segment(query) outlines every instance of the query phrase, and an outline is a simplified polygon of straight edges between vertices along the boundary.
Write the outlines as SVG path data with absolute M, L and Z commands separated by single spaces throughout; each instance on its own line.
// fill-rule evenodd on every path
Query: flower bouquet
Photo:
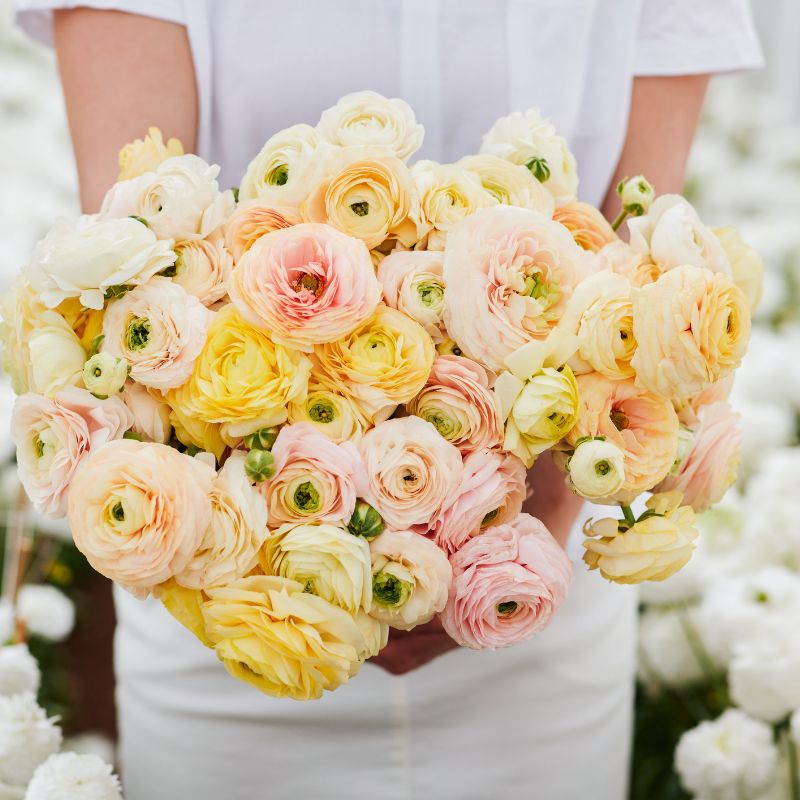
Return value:
M 747 343 L 756 286 L 742 243 L 715 235 L 680 196 L 658 197 L 641 176 L 621 183 L 622 213 L 611 226 L 595 208 L 576 200 L 577 168 L 565 142 L 535 109 L 501 118 L 485 137 L 481 153 L 451 164 L 409 160 L 424 136 L 408 104 L 363 91 L 324 111 L 317 126 L 297 125 L 273 135 L 251 162 L 237 190 L 220 190 L 215 168 L 154 129 L 120 152 L 121 173 L 97 214 L 56 225 L 40 243 L 3 306 L 4 360 L 19 395 L 12 420 L 21 480 L 39 512 L 68 518 L 77 545 L 96 569 L 140 597 L 154 595 L 240 678 L 273 695 L 312 699 L 350 679 L 387 641 L 388 627 L 410 629 L 437 616 L 458 644 L 477 649 L 512 645 L 542 630 L 564 599 L 572 576 L 569 559 L 541 522 L 525 512 L 526 470 L 549 449 L 577 495 L 621 509 L 621 516 L 587 522 L 585 562 L 614 582 L 661 580 L 685 565 L 695 545 L 694 511 L 715 502 L 735 475 L 735 420 L 724 400 Z M 639 517 L 630 509 L 635 497 L 655 491 Z M 629 215 L 630 244 L 615 232 Z

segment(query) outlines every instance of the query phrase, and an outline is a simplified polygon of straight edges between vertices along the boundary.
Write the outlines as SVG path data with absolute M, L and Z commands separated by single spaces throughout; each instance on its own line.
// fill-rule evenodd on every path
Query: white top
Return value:
M 758 66 L 762 60 L 746 0 L 223 0 L 17 0 L 18 23 L 38 40 L 52 41 L 50 9 L 77 6 L 124 10 L 181 23 L 187 27 L 194 58 L 200 105 L 199 154 L 221 165 L 223 185 L 237 185 L 248 162 L 272 132 L 299 122 L 315 124 L 321 111 L 346 93 L 367 88 L 409 101 L 426 129 L 426 139 L 418 156 L 447 162 L 478 150 L 481 137 L 499 115 L 538 105 L 568 140 L 578 159 L 581 198 L 599 204 L 612 176 L 624 139 L 633 76 L 712 73 Z

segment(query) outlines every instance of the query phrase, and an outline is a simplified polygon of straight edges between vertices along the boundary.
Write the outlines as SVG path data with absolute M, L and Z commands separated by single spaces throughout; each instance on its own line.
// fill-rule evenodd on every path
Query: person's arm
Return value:
M 144 136 L 149 126 L 159 126 L 165 138 L 176 137 L 182 141 L 187 152 L 193 152 L 196 144 L 197 98 L 193 62 L 185 28 L 176 24 L 127 13 L 79 8 L 56 11 L 54 17 L 54 38 L 78 171 L 82 206 L 85 212 L 95 212 L 118 174 L 117 154 L 123 145 Z

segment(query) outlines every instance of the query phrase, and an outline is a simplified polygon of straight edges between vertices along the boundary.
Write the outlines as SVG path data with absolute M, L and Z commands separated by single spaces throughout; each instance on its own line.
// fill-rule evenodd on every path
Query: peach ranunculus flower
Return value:
M 208 330 L 205 343 L 187 382 L 167 395 L 167 402 L 175 409 L 179 408 L 185 416 L 211 423 L 223 423 L 230 437 L 242 436 L 263 427 L 281 424 L 287 419 L 286 404 L 304 398 L 312 363 L 301 353 L 276 344 L 267 332 L 252 326 L 244 320 L 234 306 L 230 305 L 217 312 Z
M 631 360 L 639 385 L 678 402 L 703 390 L 738 367 L 746 350 L 751 328 L 750 314 L 745 295 L 726 275 L 691 266 L 678 266 L 663 275 L 655 283 L 633 291 L 634 331 L 638 350 Z
M 202 349 L 213 314 L 193 295 L 188 294 L 181 286 L 166 278 L 153 278 L 149 283 L 139 286 L 109 304 L 104 317 L 102 351 L 128 361 L 131 378 L 140 384 L 164 391 L 181 385 L 187 380 Z
M 36 510 L 48 517 L 57 518 L 65 515 L 70 487 L 75 471 L 88 454 L 97 450 L 110 441 L 121 438 L 133 423 L 132 415 L 118 398 L 98 399 L 83 389 L 68 387 L 61 389 L 52 399 L 29 393 L 16 398 L 11 419 L 11 436 L 17 448 L 17 466 L 20 480 Z
M 281 577 L 255 575 L 208 591 L 208 599 L 203 603 L 202 610 L 207 636 L 229 673 L 270 695 L 304 700 L 321 697 L 324 690 L 333 690 L 356 675 L 361 665 L 360 656 L 366 648 L 363 634 L 350 613 L 304 590 L 303 584 Z
M 362 494 L 363 498 L 376 508 L 390 528 L 400 530 L 421 528 L 426 532 L 433 520 L 458 487 L 463 470 L 461 456 L 457 448 L 442 438 L 433 425 L 415 416 L 387 420 L 366 433 L 359 446 L 366 470 L 367 484 Z
M 360 489 L 365 481 L 364 467 L 357 447 L 350 441 L 337 444 L 309 424 L 299 423 L 285 426 L 281 429 L 271 450 L 275 460 L 275 473 L 262 490 L 268 500 L 270 526 L 314 520 L 324 522 L 346 524 L 352 515 Z
M 322 522 L 306 523 L 288 523 L 272 531 L 260 555 L 261 566 L 265 573 L 293 580 L 303 585 L 306 591 L 342 608 L 355 615 L 359 610 L 370 611 L 372 595 L 369 546 L 366 539 L 353 535 L 343 527 Z
M 745 242 L 736 228 L 732 227 L 713 228 L 713 233 L 721 243 L 730 264 L 733 281 L 743 292 L 747 300 L 751 313 L 755 311 L 763 294 L 763 283 L 764 265 L 756 250 Z
M 430 372 L 435 355 L 435 349 L 431 338 L 419 324 L 401 312 L 380 303 L 374 316 L 346 337 L 336 341 L 317 346 L 314 352 L 316 365 L 339 386 L 342 391 L 356 399 L 365 417 L 375 423 L 388 418 L 398 405 L 408 402 L 422 390 Z
M 225 224 L 224 233 L 225 244 L 235 263 L 263 236 L 274 231 L 291 227 L 302 222 L 299 209 L 289 206 L 272 205 L 256 198 L 239 204 Z
M 445 294 L 445 323 L 450 334 L 464 353 L 495 371 L 500 370 L 506 357 L 533 339 L 544 339 L 560 319 L 575 288 L 592 270 L 592 256 L 578 247 L 565 227 L 532 211 L 502 206 L 497 206 L 471 215 L 452 230 L 448 238 L 444 264 Z
M 201 545 L 212 516 L 210 496 L 215 473 L 208 465 L 165 445 L 127 440 L 118 440 L 107 444 L 87 457 L 74 476 L 68 506 L 68 519 L 76 545 L 98 572 L 136 593 L 145 595 L 155 587 L 181 573 L 188 565 Z
M 172 425 L 170 421 L 171 409 L 157 390 L 152 390 L 133 381 L 128 381 L 119 396 L 134 417 L 131 430 L 141 436 L 144 440 L 166 444 L 170 441 L 172 433 Z
M 227 286 L 233 267 L 232 255 L 226 249 L 222 237 L 218 235 L 208 239 L 193 240 L 179 244 L 175 249 L 177 261 L 170 271 L 173 282 L 180 285 L 190 294 L 198 298 L 205 305 L 210 307 L 226 297 Z
M 739 425 L 739 414 L 733 412 L 728 403 L 718 402 L 700 407 L 698 414 L 698 423 L 693 430 L 688 452 L 667 478 L 655 488 L 659 492 L 678 490 L 683 494 L 683 502 L 700 514 L 721 500 L 725 493 L 735 481 L 740 456 L 741 432 Z
M 448 603 L 441 617 L 445 630 L 459 645 L 476 649 L 507 647 L 525 640 L 545 628 L 566 597 L 572 578 L 572 568 L 569 558 L 540 520 L 528 514 L 520 514 L 515 521 L 489 528 L 480 536 L 473 538 L 451 557 L 453 576 Z
M 176 138 L 170 138 L 164 143 L 161 130 L 157 127 L 150 126 L 143 140 L 138 138 L 123 147 L 119 152 L 118 161 L 120 169 L 117 180 L 122 181 L 137 177 L 145 173 L 154 171 L 160 163 L 171 157 L 183 155 L 184 151 L 181 141 Z
M 553 219 L 564 225 L 570 232 L 577 244 L 585 250 L 597 253 L 605 246 L 618 241 L 618 237 L 614 230 L 599 210 L 589 204 L 576 200 L 558 207 L 553 214 Z
M 445 607 L 452 575 L 452 570 L 446 554 L 430 540 L 412 531 L 386 531 L 369 543 L 372 567 L 372 591 L 373 605 L 370 613 L 375 618 L 395 629 L 410 630 L 418 625 L 427 623 Z
M 522 461 L 512 454 L 497 450 L 480 449 L 467 454 L 464 459 L 463 472 L 460 483 L 435 520 L 432 530 L 436 544 L 451 555 L 473 537 L 480 534 L 490 527 L 514 521 L 520 512 L 527 493 L 526 477 L 527 471 Z
M 233 303 L 250 323 L 269 331 L 273 340 L 288 347 L 310 351 L 315 344 L 333 341 L 346 336 L 372 316 L 380 300 L 381 292 L 367 249 L 361 241 L 323 224 L 307 223 L 280 230 L 258 240 L 239 261 L 232 275 L 229 291 Z
M 604 578 L 616 583 L 627 584 L 664 580 L 677 572 L 690 560 L 699 533 L 695 527 L 695 514 L 691 507 L 681 505 L 682 495 L 677 491 L 652 496 L 646 503 L 649 512 L 639 518 L 634 524 L 616 519 L 607 518 L 596 521 L 590 519 L 583 528 L 586 534 L 584 560 L 591 569 L 599 569 Z
M 419 206 L 410 171 L 404 162 L 375 148 L 358 148 L 341 149 L 328 176 L 318 184 L 301 206 L 301 213 L 305 221 L 328 224 L 348 235 L 361 239 L 369 250 L 377 247 L 387 240 L 396 241 L 407 247 L 415 244 L 421 236 Z
M 694 429 L 699 423 L 699 412 L 704 406 L 717 403 L 723 403 L 729 400 L 735 380 L 735 373 L 732 372 L 700 392 L 683 401 L 677 403 L 673 402 L 682 425 Z
M 444 304 L 443 253 L 436 251 L 414 251 L 396 250 L 383 258 L 378 267 L 377 275 L 381 285 L 385 302 L 389 306 L 403 312 L 421 324 L 436 345 L 445 339 L 446 333 L 443 320 Z
M 652 204 L 646 214 L 628 219 L 631 247 L 643 255 L 648 255 L 650 259 L 662 273 L 679 266 L 692 266 L 731 275 L 731 267 L 722 244 L 712 231 L 703 224 L 693 206 L 682 196 L 669 194 L 658 197 Z
M 584 438 L 603 437 L 623 451 L 625 481 L 621 490 L 608 501 L 628 502 L 643 492 L 651 489 L 665 477 L 674 464 L 678 449 L 679 421 L 671 401 L 638 387 L 632 379 L 612 381 L 597 373 L 590 373 L 577 378 L 580 397 L 580 409 L 577 422 L 566 438 L 566 444 L 573 448 Z
M 459 356 L 446 355 L 436 357 L 425 387 L 406 407 L 408 412 L 433 424 L 442 436 L 460 449 L 462 453 L 484 448 L 490 448 L 500 444 L 503 439 L 503 425 L 498 398 L 489 387 L 489 381 L 485 369 L 475 362 Z
M 607 269 L 626 278 L 633 287 L 640 287 L 655 282 L 661 273 L 660 269 L 651 261 L 648 254 L 643 254 L 634 250 L 628 243 L 619 240 L 604 246 L 598 253 L 599 265 L 603 270 Z

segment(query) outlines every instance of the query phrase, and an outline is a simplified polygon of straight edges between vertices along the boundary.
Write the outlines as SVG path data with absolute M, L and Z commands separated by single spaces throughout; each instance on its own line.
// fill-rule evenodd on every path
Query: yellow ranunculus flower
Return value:
M 632 525 L 620 520 L 607 518 L 596 521 L 589 520 L 583 529 L 586 534 L 584 560 L 591 569 L 599 569 L 603 577 L 613 582 L 627 584 L 664 580 L 680 570 L 689 560 L 694 550 L 698 532 L 695 526 L 695 514 L 691 506 L 680 506 L 683 498 L 681 492 L 674 491 L 655 495 L 646 503 L 648 510 Z
M 123 147 L 119 152 L 118 159 L 120 170 L 117 180 L 119 181 L 131 179 L 154 170 L 162 162 L 171 157 L 183 155 L 184 151 L 182 143 L 177 138 L 170 138 L 165 145 L 160 128 L 150 126 L 144 139 L 137 139 Z
M 104 311 L 86 308 L 82 306 L 78 298 L 67 298 L 56 309 L 65 319 L 75 333 L 84 349 L 89 352 L 96 337 L 102 333 Z
M 243 319 L 234 306 L 228 305 L 218 312 L 208 331 L 205 344 L 189 379 L 181 386 L 167 393 L 167 401 L 178 414 L 211 423 L 223 423 L 226 438 L 237 437 L 261 428 L 282 424 L 287 418 L 287 404 L 302 399 L 306 394 L 311 362 L 301 353 L 274 343 L 267 332 L 253 327 Z
M 397 405 L 410 401 L 424 386 L 433 364 L 435 350 L 431 337 L 420 324 L 401 312 L 381 304 L 372 318 L 347 336 L 337 341 L 317 346 L 315 355 L 322 369 L 346 393 L 356 398 L 367 417 L 376 422 L 389 416 Z
M 213 454 L 218 462 L 226 447 L 226 442 L 222 437 L 219 424 L 207 422 L 187 415 L 180 406 L 171 407 L 169 421 L 179 442 L 188 447 L 196 447 Z
M 306 593 L 301 583 L 276 576 L 251 576 L 207 592 L 208 598 L 203 607 L 206 630 L 219 657 L 232 675 L 273 696 L 301 699 L 320 698 L 324 690 L 333 690 L 357 674 L 361 664 L 360 656 L 368 649 L 359 626 L 350 614 L 315 595 Z
M 155 594 L 172 616 L 198 638 L 205 646 L 213 648 L 213 644 L 208 637 L 202 611 L 204 599 L 203 591 L 182 587 L 172 579 L 155 589 Z
M 734 283 L 742 290 L 748 302 L 751 312 L 755 311 L 763 294 L 763 283 L 764 265 L 757 251 L 743 240 L 738 230 L 732 227 L 713 228 L 713 232 L 719 240 L 730 263 Z

